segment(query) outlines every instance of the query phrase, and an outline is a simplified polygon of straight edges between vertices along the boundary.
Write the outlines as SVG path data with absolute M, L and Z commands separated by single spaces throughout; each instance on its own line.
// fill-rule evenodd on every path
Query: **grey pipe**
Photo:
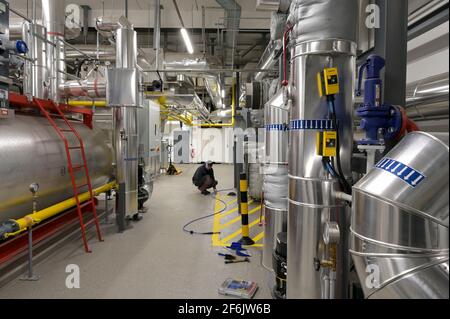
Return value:
M 155 6 L 154 11 L 155 9 L 154 18 L 154 40 L 153 40 L 156 59 L 155 61 L 156 69 L 159 69 L 159 62 L 160 44 L 161 24 L 161 9 L 160 0 L 155 0 L 154 3 Z

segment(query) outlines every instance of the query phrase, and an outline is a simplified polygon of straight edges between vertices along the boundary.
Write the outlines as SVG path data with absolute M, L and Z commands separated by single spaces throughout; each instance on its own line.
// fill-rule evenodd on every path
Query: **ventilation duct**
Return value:
M 188 74 L 194 77 L 199 77 L 203 78 L 205 83 L 205 87 L 211 99 L 214 106 L 219 109 L 224 108 L 225 104 L 222 95 L 222 91 L 225 90 L 225 85 L 220 75 L 209 73 L 210 65 L 207 60 L 193 59 L 184 59 L 180 61 L 164 61 L 164 70 L 174 70 L 174 73 L 167 73 L 167 76 L 173 76 L 177 74 L 176 70 L 180 70 L 187 69 L 197 71 L 198 69 L 198 74 L 196 71 Z
M 237 42 L 237 37 L 239 32 L 241 15 L 241 6 L 234 0 L 216 0 L 217 3 L 223 7 L 226 12 L 225 23 L 226 32 L 224 42 L 225 45 L 224 50 L 224 62 L 225 66 L 230 67 L 234 67 L 234 58 L 235 50 Z
M 393 149 L 363 178 L 353 188 L 352 223 L 351 227 L 352 235 L 351 254 L 366 298 L 400 299 L 421 298 L 449 298 L 449 186 L 448 182 L 449 166 L 449 146 L 433 136 L 422 132 L 415 132 L 408 135 Z
M 190 78 L 183 75 L 179 75 L 176 82 L 168 84 L 169 88 L 168 87 L 169 94 L 164 95 L 164 104 L 171 106 L 176 106 L 178 111 L 184 111 L 188 112 L 197 117 L 205 120 L 209 118 L 209 112 L 203 102 L 200 98 L 195 91 L 195 87 Z
M 258 10 L 273 11 L 277 11 L 281 13 L 287 13 L 289 9 L 290 4 L 292 0 L 257 0 L 256 3 L 256 9 Z

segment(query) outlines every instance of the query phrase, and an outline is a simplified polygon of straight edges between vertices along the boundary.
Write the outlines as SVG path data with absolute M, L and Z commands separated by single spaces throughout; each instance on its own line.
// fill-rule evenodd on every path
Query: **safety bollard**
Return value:
M 243 245 L 254 245 L 255 243 L 250 237 L 249 228 L 248 205 L 248 197 L 247 192 L 248 186 L 247 177 L 245 173 L 240 174 L 240 191 L 241 201 L 240 205 L 241 209 L 242 233 L 242 238 L 238 241 Z

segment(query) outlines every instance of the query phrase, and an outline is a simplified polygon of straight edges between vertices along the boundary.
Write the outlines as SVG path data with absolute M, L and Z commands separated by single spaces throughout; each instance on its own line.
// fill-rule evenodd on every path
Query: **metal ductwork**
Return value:
M 266 48 L 256 68 L 266 70 L 274 69 L 277 63 L 277 58 L 278 54 L 282 48 L 282 40 L 278 40 L 274 41 L 271 41 Z M 254 76 L 254 81 L 260 81 L 267 76 L 271 73 L 263 72 L 257 72 Z
M 291 4 L 292 0 L 257 0 L 256 3 L 256 9 L 258 10 L 273 11 L 277 11 L 281 13 L 285 13 L 288 12 L 290 4 Z
M 217 3 L 223 7 L 226 12 L 225 23 L 225 28 L 226 32 L 224 42 L 224 65 L 228 67 L 234 67 L 234 58 L 237 41 L 237 37 L 239 32 L 241 15 L 241 6 L 234 0 L 216 0 Z
M 176 83 L 168 83 L 168 90 L 169 94 L 164 95 L 164 104 L 171 106 L 177 106 L 178 111 L 186 111 L 192 114 L 197 117 L 205 120 L 209 118 L 210 113 L 203 102 L 200 98 L 195 91 L 195 87 L 190 78 L 183 75 L 178 75 Z
M 366 298 L 401 299 L 420 298 L 449 298 L 449 186 L 448 182 L 449 168 L 449 146 L 433 136 L 422 132 L 415 132 L 408 135 L 393 149 L 364 177 L 353 188 L 352 223 L 352 242 L 351 253 Z
M 198 73 L 189 73 L 189 75 L 196 77 L 200 77 L 204 79 L 206 89 L 215 107 L 219 109 L 224 108 L 225 104 L 223 99 L 222 94 L 225 89 L 225 84 L 220 75 L 209 73 L 210 65 L 207 60 L 195 59 L 184 59 L 180 61 L 164 61 L 163 65 L 165 70 L 174 70 L 174 73 L 167 73 L 168 77 L 177 75 L 176 70 L 181 70 L 185 69 L 194 70 L 198 70 Z

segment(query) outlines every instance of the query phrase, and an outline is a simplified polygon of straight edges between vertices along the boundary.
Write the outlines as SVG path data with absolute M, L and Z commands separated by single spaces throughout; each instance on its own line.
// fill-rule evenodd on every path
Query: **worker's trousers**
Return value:
M 218 182 L 214 180 L 208 175 L 206 175 L 203 180 L 203 183 L 197 188 L 202 192 L 210 188 L 215 187 L 217 186 Z

